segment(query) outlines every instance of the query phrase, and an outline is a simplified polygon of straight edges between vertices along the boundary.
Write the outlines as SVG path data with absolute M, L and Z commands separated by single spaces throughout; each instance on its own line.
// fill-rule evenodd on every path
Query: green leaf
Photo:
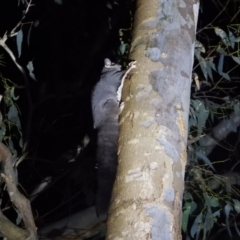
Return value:
M 229 80 L 231 80 L 229 75 L 226 73 L 222 73 L 224 72 L 220 73 L 221 76 L 227 80 L 231 81 Z
M 215 171 L 215 170 L 212 164 L 208 158 L 205 156 L 207 155 L 205 155 L 201 152 L 199 151 L 197 151 L 195 152 L 197 157 L 201 159 L 210 167 Z
M 231 56 L 235 62 L 239 64 L 240 66 L 240 57 Z
M 182 229 L 185 233 L 186 232 L 188 224 L 189 217 L 197 207 L 197 204 L 194 202 L 185 202 L 185 204 L 183 208 L 182 221 Z
M 232 206 L 228 203 L 227 203 L 224 208 L 224 212 L 225 212 L 227 218 L 229 218 L 229 214 L 231 210 L 233 210 Z
M 217 52 L 223 55 L 227 55 L 226 51 L 222 48 L 220 47 L 219 46 L 216 50 Z
M 240 116 L 240 103 L 238 100 L 234 105 L 234 112 L 236 115 Z
M 195 110 L 194 112 L 193 110 L 193 117 L 195 116 L 197 119 L 197 125 L 198 131 L 198 135 L 202 134 L 203 128 L 205 127 L 206 121 L 209 115 L 209 112 L 206 108 L 205 110 L 205 106 L 203 102 L 199 100 L 192 100 L 191 103 L 193 106 Z
M 16 40 L 18 52 L 18 57 L 22 56 L 21 55 L 22 46 L 23 34 L 22 30 L 20 29 L 17 33 Z
M 190 206 L 191 204 L 191 209 L 190 214 L 192 214 L 197 207 L 197 204 L 195 202 L 191 202 Z
M 207 64 L 205 59 L 200 55 L 200 51 L 199 50 L 195 48 L 195 53 L 194 51 L 195 57 L 196 57 L 198 61 L 204 76 L 207 81 L 208 74 L 207 73 Z
M 230 44 L 228 37 L 226 33 L 226 32 L 219 28 L 215 27 L 214 30 L 217 36 L 218 35 L 219 36 L 225 45 L 225 46 L 229 46 Z
M 119 48 L 120 53 L 121 53 L 123 56 L 126 50 L 126 43 L 125 45 L 122 41 L 121 44 Z
M 196 125 L 196 123 L 195 119 L 194 119 L 191 117 L 188 124 L 189 130 L 191 127 Z
M 240 213 L 240 201 L 235 199 L 232 199 L 234 203 L 234 208 L 236 211 L 236 212 Z
M 206 124 L 206 121 L 209 115 L 209 111 L 205 109 L 205 105 L 203 104 L 202 103 L 201 108 L 198 113 L 197 116 L 198 120 L 197 125 L 198 131 L 198 135 L 201 135 Z
M 229 220 L 229 214 L 232 209 L 233 209 L 231 205 L 229 203 L 225 205 L 224 210 L 226 217 L 226 219 L 225 220 L 227 229 L 230 236 L 231 237 L 232 237 L 231 228 L 230 230 L 229 222 L 228 218 Z
M 203 44 L 197 40 L 195 42 L 195 50 L 197 50 L 200 54 L 200 52 L 205 53 L 206 52 L 205 48 Z
M 182 228 L 183 232 L 186 232 L 188 224 L 189 216 L 190 216 L 191 204 L 188 202 L 186 202 L 183 209 L 184 209 L 182 215 Z
M 219 203 L 218 198 L 214 197 L 209 197 L 209 200 L 211 207 L 218 207 L 219 205 Z
M 223 71 L 223 65 L 224 59 L 224 55 L 220 55 L 219 61 L 218 64 L 218 71 L 220 75 Z
M 229 39 L 231 47 L 234 49 L 235 43 L 235 38 L 234 34 L 230 31 L 229 32 Z
M 208 231 L 212 229 L 214 224 L 213 218 L 212 214 L 208 212 L 206 216 L 205 215 L 205 220 L 204 225 L 205 229 L 209 230 Z
M 213 59 L 209 59 L 208 63 L 214 71 L 216 71 L 216 67 L 214 62 L 213 64 Z
M 213 82 L 212 69 L 212 63 L 211 65 L 209 61 L 206 61 L 206 68 L 208 76 L 210 77 Z
M 207 68 L 207 63 L 205 59 L 203 57 L 202 60 L 198 63 L 200 63 L 200 66 L 206 80 L 208 79 Z
M 18 100 L 19 98 L 19 96 L 15 96 L 15 92 L 14 94 L 15 88 L 13 87 L 11 88 L 10 89 L 10 97 L 14 100 Z
M 240 37 L 236 37 L 238 38 L 235 38 L 234 42 L 240 42 Z
M 16 117 L 18 117 L 18 111 L 16 107 L 14 106 L 16 105 L 11 105 L 8 112 L 7 116 L 9 120 L 15 122 Z
M 195 220 L 190 231 L 191 237 L 195 238 L 194 237 L 197 232 L 199 233 L 201 231 L 202 227 L 202 213 L 200 213 L 195 219 Z

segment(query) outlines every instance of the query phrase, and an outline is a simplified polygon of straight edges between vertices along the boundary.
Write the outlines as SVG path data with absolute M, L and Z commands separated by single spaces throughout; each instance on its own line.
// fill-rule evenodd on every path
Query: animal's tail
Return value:
M 114 121 L 98 128 L 98 143 L 97 152 L 98 174 L 98 188 L 96 202 L 96 211 L 98 216 L 102 216 L 107 214 L 111 198 L 112 191 L 114 182 L 116 177 L 118 162 L 117 154 L 118 148 L 119 124 Z

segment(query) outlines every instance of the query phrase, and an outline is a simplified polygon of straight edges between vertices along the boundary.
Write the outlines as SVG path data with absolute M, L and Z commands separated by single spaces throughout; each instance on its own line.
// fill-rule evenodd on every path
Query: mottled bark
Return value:
M 191 81 L 196 25 L 198 9 L 198 3 L 187 1 L 170 1 L 138 0 L 134 23 L 132 45 L 130 58 L 137 61 L 137 67 L 130 81 L 126 82 L 124 88 L 124 97 L 125 107 L 120 120 L 119 157 L 118 175 L 115 183 L 111 206 L 108 219 L 107 239 L 139 239 L 159 239 L 164 240 L 181 239 L 181 217 L 182 197 L 184 186 L 184 178 L 186 159 L 186 152 Z

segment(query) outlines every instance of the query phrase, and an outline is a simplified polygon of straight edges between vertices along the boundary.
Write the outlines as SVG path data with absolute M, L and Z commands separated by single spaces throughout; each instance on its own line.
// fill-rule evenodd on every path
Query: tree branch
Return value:
M 2 236 L 8 239 L 15 240 L 26 240 L 29 235 L 29 233 L 25 230 L 18 227 L 14 224 L 7 218 L 5 217 L 1 211 L 0 212 L 0 231 Z
M 0 142 L 0 159 L 2 163 L 3 168 L 3 172 L 1 175 L 6 183 L 9 195 L 10 198 L 13 204 L 17 207 L 21 214 L 26 229 L 30 236 L 29 240 L 30 239 L 33 240 L 37 240 L 37 233 L 36 228 L 33 217 L 29 200 L 23 195 L 20 193 L 17 187 L 17 178 L 14 170 L 12 164 L 12 156 L 9 150 L 4 144 Z M 0 230 L 4 230 L 2 229 L 0 228 Z M 5 224 L 7 224 L 6 221 Z M 8 224 L 10 227 L 9 223 Z

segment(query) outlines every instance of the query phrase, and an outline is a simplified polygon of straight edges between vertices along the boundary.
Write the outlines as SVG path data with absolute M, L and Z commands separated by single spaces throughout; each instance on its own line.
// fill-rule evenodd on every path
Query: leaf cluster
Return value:
M 219 148 L 223 147 L 223 138 L 220 133 L 222 125 L 226 129 L 230 129 L 224 137 L 231 132 L 237 132 L 238 125 L 231 119 L 230 115 L 240 116 L 240 107 L 238 85 L 238 77 L 235 70 L 240 68 L 240 36 L 238 26 L 234 25 L 229 25 L 226 32 L 218 27 L 211 28 L 220 40 L 215 46 L 209 46 L 205 47 L 200 41 L 196 41 L 195 52 L 196 65 L 194 69 L 192 94 L 190 107 L 189 124 L 188 157 L 188 164 L 186 172 L 186 186 L 184 195 L 184 199 L 182 221 L 182 229 L 185 234 L 187 239 L 208 239 L 213 231 L 222 227 L 227 229 L 229 236 L 232 237 L 232 226 L 234 226 L 235 231 L 240 237 L 240 231 L 237 226 L 237 222 L 236 217 L 239 213 L 240 203 L 238 199 L 240 195 L 238 187 L 240 184 L 240 174 L 233 172 L 233 168 L 227 170 L 221 171 L 221 166 L 230 159 L 221 159 L 220 155 L 214 157 L 219 159 L 213 162 L 211 153 L 213 149 Z M 230 156 L 232 153 L 232 149 L 224 149 Z M 228 125 L 224 126 L 224 120 Z
M 15 95 L 15 84 L 8 79 L 4 78 L 0 73 L 0 82 L 5 91 L 4 92 L 3 97 L 3 101 L 1 111 L 3 119 L 0 130 L 0 141 L 7 145 L 9 148 L 15 160 L 16 160 L 19 155 L 20 154 L 23 147 L 23 142 L 21 126 L 20 117 L 20 111 L 16 103 L 19 97 Z

